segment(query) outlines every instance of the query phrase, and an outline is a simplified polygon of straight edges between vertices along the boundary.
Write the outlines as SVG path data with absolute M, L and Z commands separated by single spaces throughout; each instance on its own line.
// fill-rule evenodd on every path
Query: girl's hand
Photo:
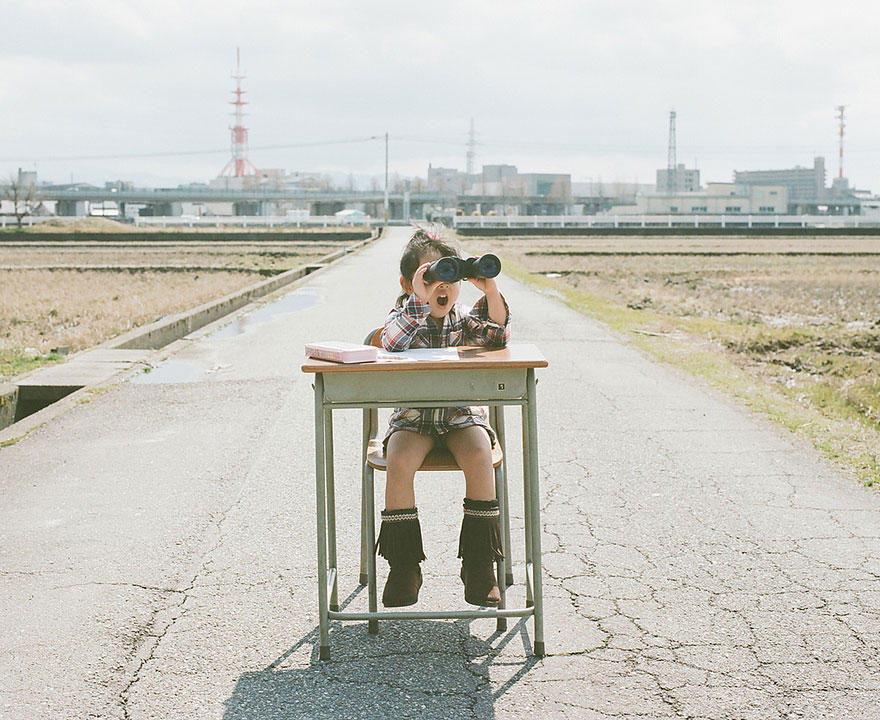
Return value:
M 428 303 L 431 296 L 431 289 L 425 282 L 423 276 L 430 265 L 430 263 L 424 263 L 415 270 L 412 283 L 414 292 L 421 301 Z M 432 283 L 432 287 L 438 284 L 436 283 Z
M 499 293 L 495 278 L 469 278 L 469 281 L 479 290 L 486 295 L 491 295 Z
M 469 278 L 470 282 L 486 295 L 488 314 L 491 321 L 501 325 L 505 324 L 507 317 L 506 305 L 494 278 Z

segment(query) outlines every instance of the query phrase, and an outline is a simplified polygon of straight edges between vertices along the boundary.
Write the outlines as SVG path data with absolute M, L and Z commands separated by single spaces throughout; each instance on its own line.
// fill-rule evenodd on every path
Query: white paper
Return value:
M 458 359 L 458 348 L 452 347 L 450 348 L 429 348 L 411 349 L 404 351 L 396 352 L 380 351 L 377 359 L 381 361 L 445 361 Z

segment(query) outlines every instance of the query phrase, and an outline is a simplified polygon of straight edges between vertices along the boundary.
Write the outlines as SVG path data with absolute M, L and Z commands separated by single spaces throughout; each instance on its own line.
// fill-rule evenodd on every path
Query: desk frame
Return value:
M 499 362 L 490 368 L 467 363 L 458 364 L 423 362 L 416 369 L 412 366 L 376 368 L 380 363 L 357 366 L 341 366 L 311 361 L 303 366 L 304 372 L 315 372 L 314 386 L 318 587 L 320 659 L 330 659 L 329 620 L 368 620 L 370 632 L 376 632 L 380 619 L 425 619 L 496 618 L 500 624 L 507 617 L 534 617 L 533 652 L 538 657 L 544 656 L 540 504 L 537 431 L 535 367 L 546 367 L 546 361 L 532 359 L 528 363 Z M 434 407 L 441 406 L 490 405 L 500 442 L 504 442 L 503 405 L 520 405 L 522 413 L 526 607 L 454 611 L 375 611 L 375 587 L 370 588 L 370 613 L 339 611 L 336 541 L 335 485 L 333 459 L 333 409 L 363 409 L 365 430 L 371 425 L 368 414 L 371 410 L 386 407 Z M 372 484 L 362 479 L 362 531 L 375 538 L 374 512 L 367 512 L 364 505 L 367 491 L 371 494 L 369 506 L 372 510 Z M 512 578 L 508 527 L 501 530 L 505 541 L 505 583 Z M 375 553 L 365 558 L 370 565 L 370 573 L 375 583 Z M 503 506 L 502 517 L 508 517 L 507 497 L 498 497 Z M 366 448 L 369 437 L 363 437 L 362 458 L 365 470 Z M 505 496 L 507 459 L 505 454 L 503 465 Z

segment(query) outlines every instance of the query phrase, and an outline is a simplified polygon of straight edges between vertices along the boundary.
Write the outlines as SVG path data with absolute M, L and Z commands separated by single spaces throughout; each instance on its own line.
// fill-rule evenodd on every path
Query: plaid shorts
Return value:
M 457 407 L 423 408 L 399 408 L 395 409 L 390 420 L 389 427 L 383 440 L 383 447 L 387 450 L 387 442 L 393 433 L 400 430 L 411 431 L 440 439 L 449 432 L 471 426 L 483 427 L 487 431 L 492 447 L 496 442 L 496 436 L 489 423 L 487 409 L 479 406 L 463 406 Z

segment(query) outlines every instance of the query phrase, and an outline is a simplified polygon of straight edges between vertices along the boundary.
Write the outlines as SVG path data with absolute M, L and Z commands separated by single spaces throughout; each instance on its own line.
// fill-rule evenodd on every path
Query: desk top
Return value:
M 418 349 L 392 353 L 381 351 L 377 360 L 372 362 L 346 364 L 307 358 L 300 369 L 307 373 L 374 372 L 385 372 L 393 370 L 415 370 L 419 371 L 515 368 L 534 368 L 547 367 L 548 363 L 536 346 L 529 344 L 511 344 L 504 348 L 497 349 L 475 346 L 466 346 L 432 349 Z

